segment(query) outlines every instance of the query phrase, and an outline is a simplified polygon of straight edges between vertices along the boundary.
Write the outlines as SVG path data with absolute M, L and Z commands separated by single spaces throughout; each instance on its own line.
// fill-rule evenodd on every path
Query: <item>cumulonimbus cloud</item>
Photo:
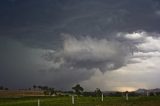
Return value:
M 52 60 L 54 65 L 60 63 L 59 68 L 63 67 L 70 68 L 68 67 L 77 68 L 84 68 L 89 69 L 98 68 L 103 72 L 107 71 L 105 70 L 110 70 L 118 68 L 126 64 L 127 58 L 128 60 L 128 56 L 130 56 L 130 51 L 129 47 L 120 42 L 114 40 L 100 39 L 89 37 L 83 37 L 79 38 L 79 39 L 72 36 L 66 36 L 64 40 L 63 47 L 62 49 L 51 54 L 46 56 L 48 58 Z

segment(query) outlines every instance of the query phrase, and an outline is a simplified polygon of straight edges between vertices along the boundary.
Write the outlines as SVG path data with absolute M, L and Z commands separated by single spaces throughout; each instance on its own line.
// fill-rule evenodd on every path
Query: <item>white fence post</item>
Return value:
M 74 95 L 72 95 L 72 104 L 74 104 Z
M 40 106 L 40 100 L 38 98 L 38 106 Z
M 126 93 L 126 99 L 128 102 L 128 93 Z
M 103 97 L 104 97 L 102 92 L 101 102 L 102 101 L 103 103 Z

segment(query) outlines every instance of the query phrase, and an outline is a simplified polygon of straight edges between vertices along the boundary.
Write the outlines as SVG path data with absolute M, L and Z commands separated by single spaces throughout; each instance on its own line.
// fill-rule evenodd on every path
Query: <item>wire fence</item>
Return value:
M 160 106 L 160 97 L 158 96 L 156 97 L 130 97 L 128 101 L 127 101 L 125 97 L 103 97 L 103 101 L 102 102 L 102 97 L 69 97 L 54 97 L 46 98 L 48 97 L 40 98 L 28 98 L 10 99 L 3 99 L 5 100 L 0 99 L 0 106 Z M 74 103 L 73 101 L 74 99 Z

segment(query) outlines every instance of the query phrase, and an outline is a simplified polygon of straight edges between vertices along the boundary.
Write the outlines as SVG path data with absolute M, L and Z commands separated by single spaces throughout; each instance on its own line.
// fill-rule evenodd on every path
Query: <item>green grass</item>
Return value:
M 71 103 L 71 97 L 31 97 L 13 98 L 0 98 L 0 106 L 37 106 L 37 100 L 40 99 L 40 106 L 156 106 L 160 106 L 160 97 L 156 96 L 158 97 L 130 97 L 128 101 L 124 100 L 126 99 L 122 97 L 104 97 L 104 101 L 102 103 L 100 96 L 99 98 L 95 97 L 75 97 L 75 104 L 73 105 Z

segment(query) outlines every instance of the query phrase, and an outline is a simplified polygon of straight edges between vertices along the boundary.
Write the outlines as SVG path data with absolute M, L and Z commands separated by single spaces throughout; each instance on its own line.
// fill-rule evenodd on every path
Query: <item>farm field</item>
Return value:
M 141 97 L 129 97 L 129 100 L 127 101 L 122 97 L 104 97 L 104 101 L 102 102 L 101 103 L 101 98 L 95 97 L 75 97 L 75 104 L 73 105 L 71 102 L 71 97 L 67 96 L 65 97 L 30 97 L 12 98 L 0 98 L 0 106 L 38 106 L 38 98 L 40 101 L 40 106 L 156 106 L 160 106 L 160 96 Z

